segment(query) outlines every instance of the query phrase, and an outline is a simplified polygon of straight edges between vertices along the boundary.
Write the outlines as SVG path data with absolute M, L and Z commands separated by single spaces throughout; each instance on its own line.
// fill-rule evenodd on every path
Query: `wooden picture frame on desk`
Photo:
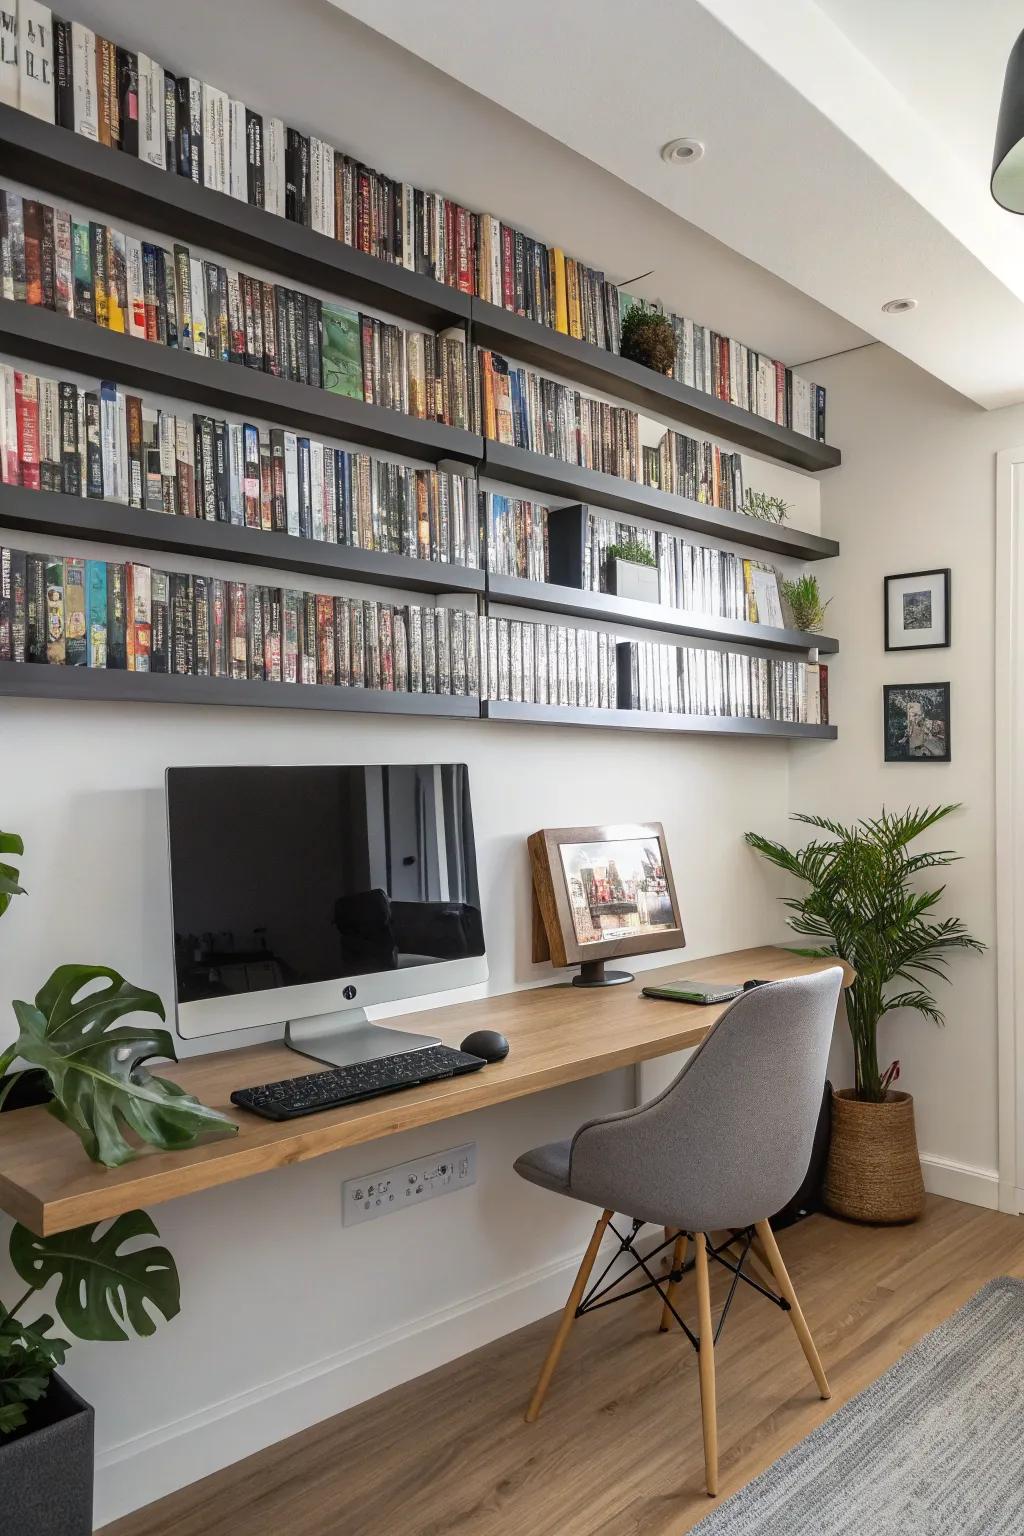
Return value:
M 605 970 L 606 959 L 684 947 L 685 940 L 663 826 L 659 823 L 628 823 L 611 825 L 542 829 L 528 837 L 533 883 L 533 961 L 551 960 L 556 967 L 581 966 L 581 973 L 572 979 L 575 985 L 602 986 L 633 980 L 630 972 Z M 619 861 L 628 859 L 633 870 L 647 869 L 646 894 L 659 910 L 657 916 L 670 920 L 625 924 L 609 937 L 598 936 L 605 932 L 598 909 L 602 902 L 591 894 L 596 879 L 604 884 L 607 877 L 594 875 L 603 848 L 618 879 L 615 846 L 620 846 Z M 637 911 L 636 891 L 617 897 L 613 890 L 604 899 L 611 917 L 625 916 L 624 906 Z M 627 888 L 637 883 L 628 868 L 623 879 Z

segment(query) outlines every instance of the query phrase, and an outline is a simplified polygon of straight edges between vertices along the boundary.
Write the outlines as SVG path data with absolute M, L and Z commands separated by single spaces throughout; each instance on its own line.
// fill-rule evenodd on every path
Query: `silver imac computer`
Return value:
M 438 1038 L 372 1025 L 363 1009 L 486 980 L 487 970 L 467 767 L 460 764 L 436 765 L 170 768 L 166 773 L 177 1027 L 183 1039 L 282 1023 L 289 1047 L 336 1067 L 436 1044 Z

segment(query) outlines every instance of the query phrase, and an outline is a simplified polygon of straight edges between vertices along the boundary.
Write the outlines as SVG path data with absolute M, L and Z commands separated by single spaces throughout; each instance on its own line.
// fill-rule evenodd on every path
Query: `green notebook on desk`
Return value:
M 650 997 L 701 1005 L 712 1005 L 731 1001 L 740 994 L 742 988 L 725 984 L 710 983 L 688 978 L 680 978 L 678 982 L 672 982 L 659 986 L 646 986 L 642 988 L 643 995 Z

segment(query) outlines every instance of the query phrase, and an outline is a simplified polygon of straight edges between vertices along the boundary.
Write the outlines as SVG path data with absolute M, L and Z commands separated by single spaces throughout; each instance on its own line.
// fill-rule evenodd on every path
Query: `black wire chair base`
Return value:
M 687 1233 L 683 1264 L 669 1271 L 666 1285 L 649 1267 L 666 1249 L 675 1247 L 677 1235 L 666 1238 L 645 1256 L 636 1251 L 635 1240 L 645 1223 L 633 1218 L 630 1232 L 623 1236 L 611 1221 L 608 1226 L 620 1244 L 576 1308 L 576 1317 L 654 1289 L 695 1350 L 699 1350 L 700 1340 L 677 1310 L 671 1298 L 671 1286 L 677 1285 L 695 1266 L 695 1259 L 685 1256 L 693 1235 Z M 732 1273 L 733 1278 L 714 1335 L 716 1345 L 741 1281 L 784 1311 L 791 1310 L 788 1301 L 744 1271 L 755 1235 L 752 1227 L 732 1235 L 716 1247 L 707 1242 L 707 1256 Z M 625 1254 L 633 1261 L 625 1273 L 605 1283 L 610 1271 Z M 619 1288 L 638 1270 L 647 1277 L 643 1282 L 624 1291 Z M 738 1261 L 731 1249 L 736 1242 L 743 1245 Z

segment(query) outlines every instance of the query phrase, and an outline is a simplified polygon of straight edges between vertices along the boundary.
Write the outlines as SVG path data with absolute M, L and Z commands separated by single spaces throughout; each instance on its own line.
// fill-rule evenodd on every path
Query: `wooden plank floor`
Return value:
M 553 1319 L 535 1324 L 260 1453 L 106 1528 L 104 1536 L 380 1536 L 681 1536 L 711 1507 L 703 1488 L 696 1358 L 681 1333 L 658 1334 L 658 1306 L 649 1294 L 600 1311 L 577 1323 L 538 1424 L 527 1428 L 521 1416 L 551 1333 Z M 745 1288 L 737 1297 L 717 1351 L 722 1496 L 743 1485 L 871 1381 L 994 1275 L 1024 1273 L 1024 1221 L 931 1196 L 922 1222 L 906 1228 L 872 1230 L 817 1216 L 780 1235 L 780 1243 L 835 1393 L 830 1404 L 819 1401 L 789 1322 L 777 1309 Z M 682 1289 L 686 1314 L 695 1314 L 692 1274 Z M 714 1294 L 721 1301 L 726 1276 L 720 1270 Z

